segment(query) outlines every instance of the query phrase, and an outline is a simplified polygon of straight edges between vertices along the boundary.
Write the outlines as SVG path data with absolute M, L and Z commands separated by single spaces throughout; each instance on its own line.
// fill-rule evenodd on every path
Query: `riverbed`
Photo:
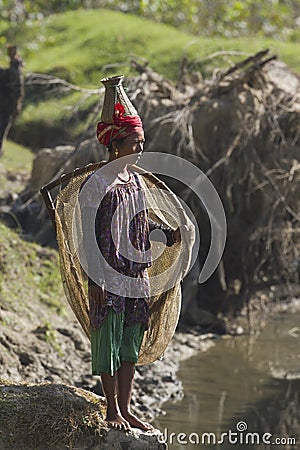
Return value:
M 154 423 L 163 433 L 170 449 L 218 448 L 223 449 L 251 449 L 255 450 L 272 448 L 289 450 L 300 448 L 299 429 L 300 358 L 300 310 L 291 308 L 272 315 L 267 324 L 259 334 L 234 337 L 220 337 L 213 347 L 207 351 L 182 362 L 177 375 L 183 384 L 184 398 L 180 401 L 166 403 L 163 408 L 166 414 L 158 417 Z

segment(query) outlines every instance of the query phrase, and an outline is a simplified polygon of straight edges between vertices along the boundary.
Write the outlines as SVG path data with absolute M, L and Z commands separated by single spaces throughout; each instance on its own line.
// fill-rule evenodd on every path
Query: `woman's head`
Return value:
M 120 151 L 120 155 L 124 156 L 142 151 L 141 147 L 144 141 L 144 134 L 142 121 L 138 115 L 132 116 L 125 116 L 125 109 L 123 105 L 119 103 L 114 106 L 113 123 L 99 122 L 97 126 L 97 138 L 99 142 L 105 145 L 109 150 Z
M 124 138 L 120 139 L 116 139 L 112 141 L 109 148 L 110 154 L 110 160 L 118 158 L 125 156 L 132 156 L 130 162 L 133 163 L 137 162 L 142 153 L 145 140 L 144 137 L 144 133 L 142 129 L 141 130 L 135 131 L 130 134 Z

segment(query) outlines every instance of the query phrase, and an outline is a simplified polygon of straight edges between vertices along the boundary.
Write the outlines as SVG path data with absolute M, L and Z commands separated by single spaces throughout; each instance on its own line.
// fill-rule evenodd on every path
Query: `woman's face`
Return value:
M 115 141 L 114 149 L 118 149 L 118 157 L 129 156 L 133 156 L 130 159 L 130 164 L 136 163 L 140 157 L 142 153 L 145 140 L 143 131 L 139 131 L 141 132 L 136 132 L 130 135 L 121 141 Z

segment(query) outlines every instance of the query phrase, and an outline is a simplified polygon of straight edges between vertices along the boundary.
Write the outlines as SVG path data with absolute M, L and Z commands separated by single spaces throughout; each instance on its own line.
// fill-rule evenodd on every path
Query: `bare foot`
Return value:
M 110 428 L 113 428 L 119 430 L 131 430 L 131 427 L 128 421 L 123 418 L 120 414 L 116 413 L 115 414 L 107 415 L 106 420 L 107 423 Z
M 154 429 L 154 427 L 150 424 L 146 422 L 141 421 L 140 419 L 129 411 L 122 413 L 122 417 L 127 420 L 127 421 L 133 428 L 137 428 L 141 429 L 145 431 L 153 431 Z

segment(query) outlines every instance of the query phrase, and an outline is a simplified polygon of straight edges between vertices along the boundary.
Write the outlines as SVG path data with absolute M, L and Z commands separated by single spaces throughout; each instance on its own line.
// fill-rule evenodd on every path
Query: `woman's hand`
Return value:
M 98 284 L 94 284 L 90 286 L 89 285 L 88 292 L 89 300 L 93 300 L 95 302 L 99 303 L 101 307 L 104 307 L 105 306 L 106 296 L 106 292 L 104 288 L 97 285 Z
M 180 243 L 181 241 L 181 234 L 179 226 L 176 230 L 174 230 L 173 234 L 173 238 L 175 243 Z

